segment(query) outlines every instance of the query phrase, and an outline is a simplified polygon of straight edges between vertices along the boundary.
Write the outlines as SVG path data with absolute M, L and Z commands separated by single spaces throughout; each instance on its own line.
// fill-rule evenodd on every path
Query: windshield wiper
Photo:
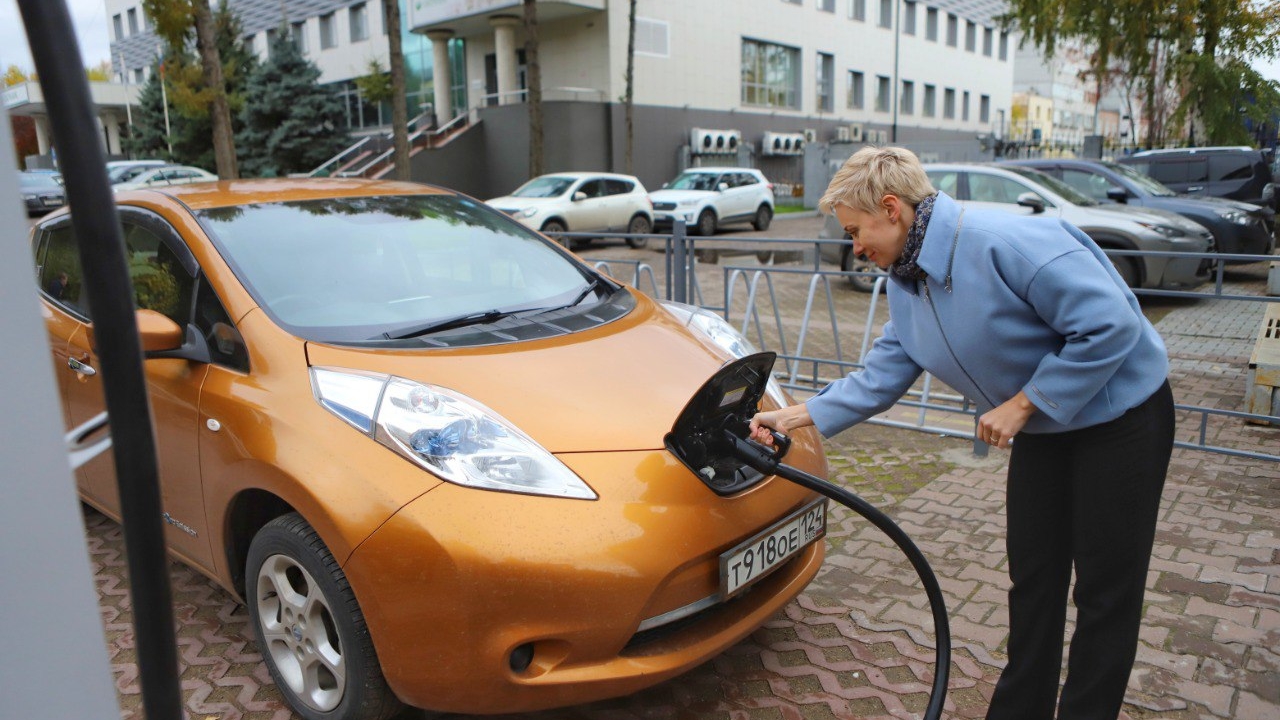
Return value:
M 490 323 L 515 314 L 520 311 L 491 309 L 486 311 L 466 314 L 409 327 L 404 329 L 383 333 L 383 337 L 389 340 L 398 340 L 414 338 L 445 330 L 472 325 Z
M 588 280 L 586 287 L 571 301 L 562 307 L 566 308 L 575 306 L 581 302 L 589 295 L 598 289 L 609 287 L 597 277 L 593 277 Z

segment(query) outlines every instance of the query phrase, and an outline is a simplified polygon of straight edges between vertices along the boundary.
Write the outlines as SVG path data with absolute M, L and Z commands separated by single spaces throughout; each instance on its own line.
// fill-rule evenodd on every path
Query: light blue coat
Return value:
M 805 404 L 819 431 L 828 437 L 890 408 L 910 387 L 924 369 L 975 402 L 981 415 L 1023 390 L 1037 409 L 1023 430 L 1030 433 L 1062 432 L 1108 422 L 1147 399 L 1167 379 L 1168 359 L 1164 343 L 1102 251 L 1085 233 L 1057 218 L 1015 216 L 997 211 L 961 208 L 953 199 L 939 192 L 917 262 L 928 276 L 924 282 L 908 282 L 893 276 L 887 284 L 890 320 L 864 360 L 864 369 L 832 383 Z

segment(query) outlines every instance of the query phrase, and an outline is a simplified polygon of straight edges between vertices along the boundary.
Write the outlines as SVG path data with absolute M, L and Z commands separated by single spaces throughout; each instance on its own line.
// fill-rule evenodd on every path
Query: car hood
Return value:
M 1170 198 L 1161 198 L 1165 200 L 1175 199 L 1180 203 L 1211 211 L 1215 210 L 1228 211 L 1239 211 L 1251 214 L 1267 215 L 1274 213 L 1270 209 L 1254 204 L 1236 200 L 1211 196 L 1199 196 L 1180 194 Z
M 506 210 L 514 210 L 535 207 L 544 207 L 563 202 L 564 198 L 560 196 L 547 198 L 532 198 L 509 196 L 504 196 L 486 201 L 486 204 L 499 209 Z
M 728 355 L 691 330 L 650 299 L 638 298 L 636 308 L 625 317 L 605 325 L 558 338 L 460 350 L 394 351 L 307 343 L 308 362 L 313 366 L 354 369 L 394 375 L 456 391 L 490 408 L 553 453 L 663 449 L 663 438 L 695 391 L 728 360 Z
M 682 201 L 693 200 L 697 201 L 716 195 L 716 191 L 662 189 L 650 193 L 650 199 L 654 202 L 673 202 L 678 203 Z
M 1174 227 L 1191 234 L 1199 234 L 1206 231 L 1203 226 L 1177 213 L 1158 208 L 1123 205 L 1104 204 L 1090 207 L 1077 206 L 1077 209 L 1087 211 L 1100 221 L 1121 219 L 1141 223 L 1166 225 Z

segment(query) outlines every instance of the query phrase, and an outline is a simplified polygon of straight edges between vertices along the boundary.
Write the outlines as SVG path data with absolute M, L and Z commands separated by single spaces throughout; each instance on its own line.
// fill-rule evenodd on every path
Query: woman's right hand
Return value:
M 771 430 L 784 434 L 788 434 L 795 429 L 809 426 L 813 424 L 812 420 L 805 405 L 799 404 L 775 410 L 759 412 L 754 415 L 750 422 L 750 439 L 761 444 L 769 446 L 774 445 L 774 440 Z

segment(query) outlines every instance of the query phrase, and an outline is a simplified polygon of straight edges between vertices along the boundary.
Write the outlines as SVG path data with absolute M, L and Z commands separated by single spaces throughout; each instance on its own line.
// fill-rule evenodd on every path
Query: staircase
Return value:
M 369 136 L 361 139 L 308 174 L 311 177 L 358 177 L 375 179 L 383 177 L 394 171 L 394 137 L 392 133 L 381 136 Z M 472 125 L 466 113 L 460 114 L 439 128 L 431 125 L 430 113 L 423 113 L 408 122 L 408 140 L 411 157 L 426 149 L 445 145 Z

